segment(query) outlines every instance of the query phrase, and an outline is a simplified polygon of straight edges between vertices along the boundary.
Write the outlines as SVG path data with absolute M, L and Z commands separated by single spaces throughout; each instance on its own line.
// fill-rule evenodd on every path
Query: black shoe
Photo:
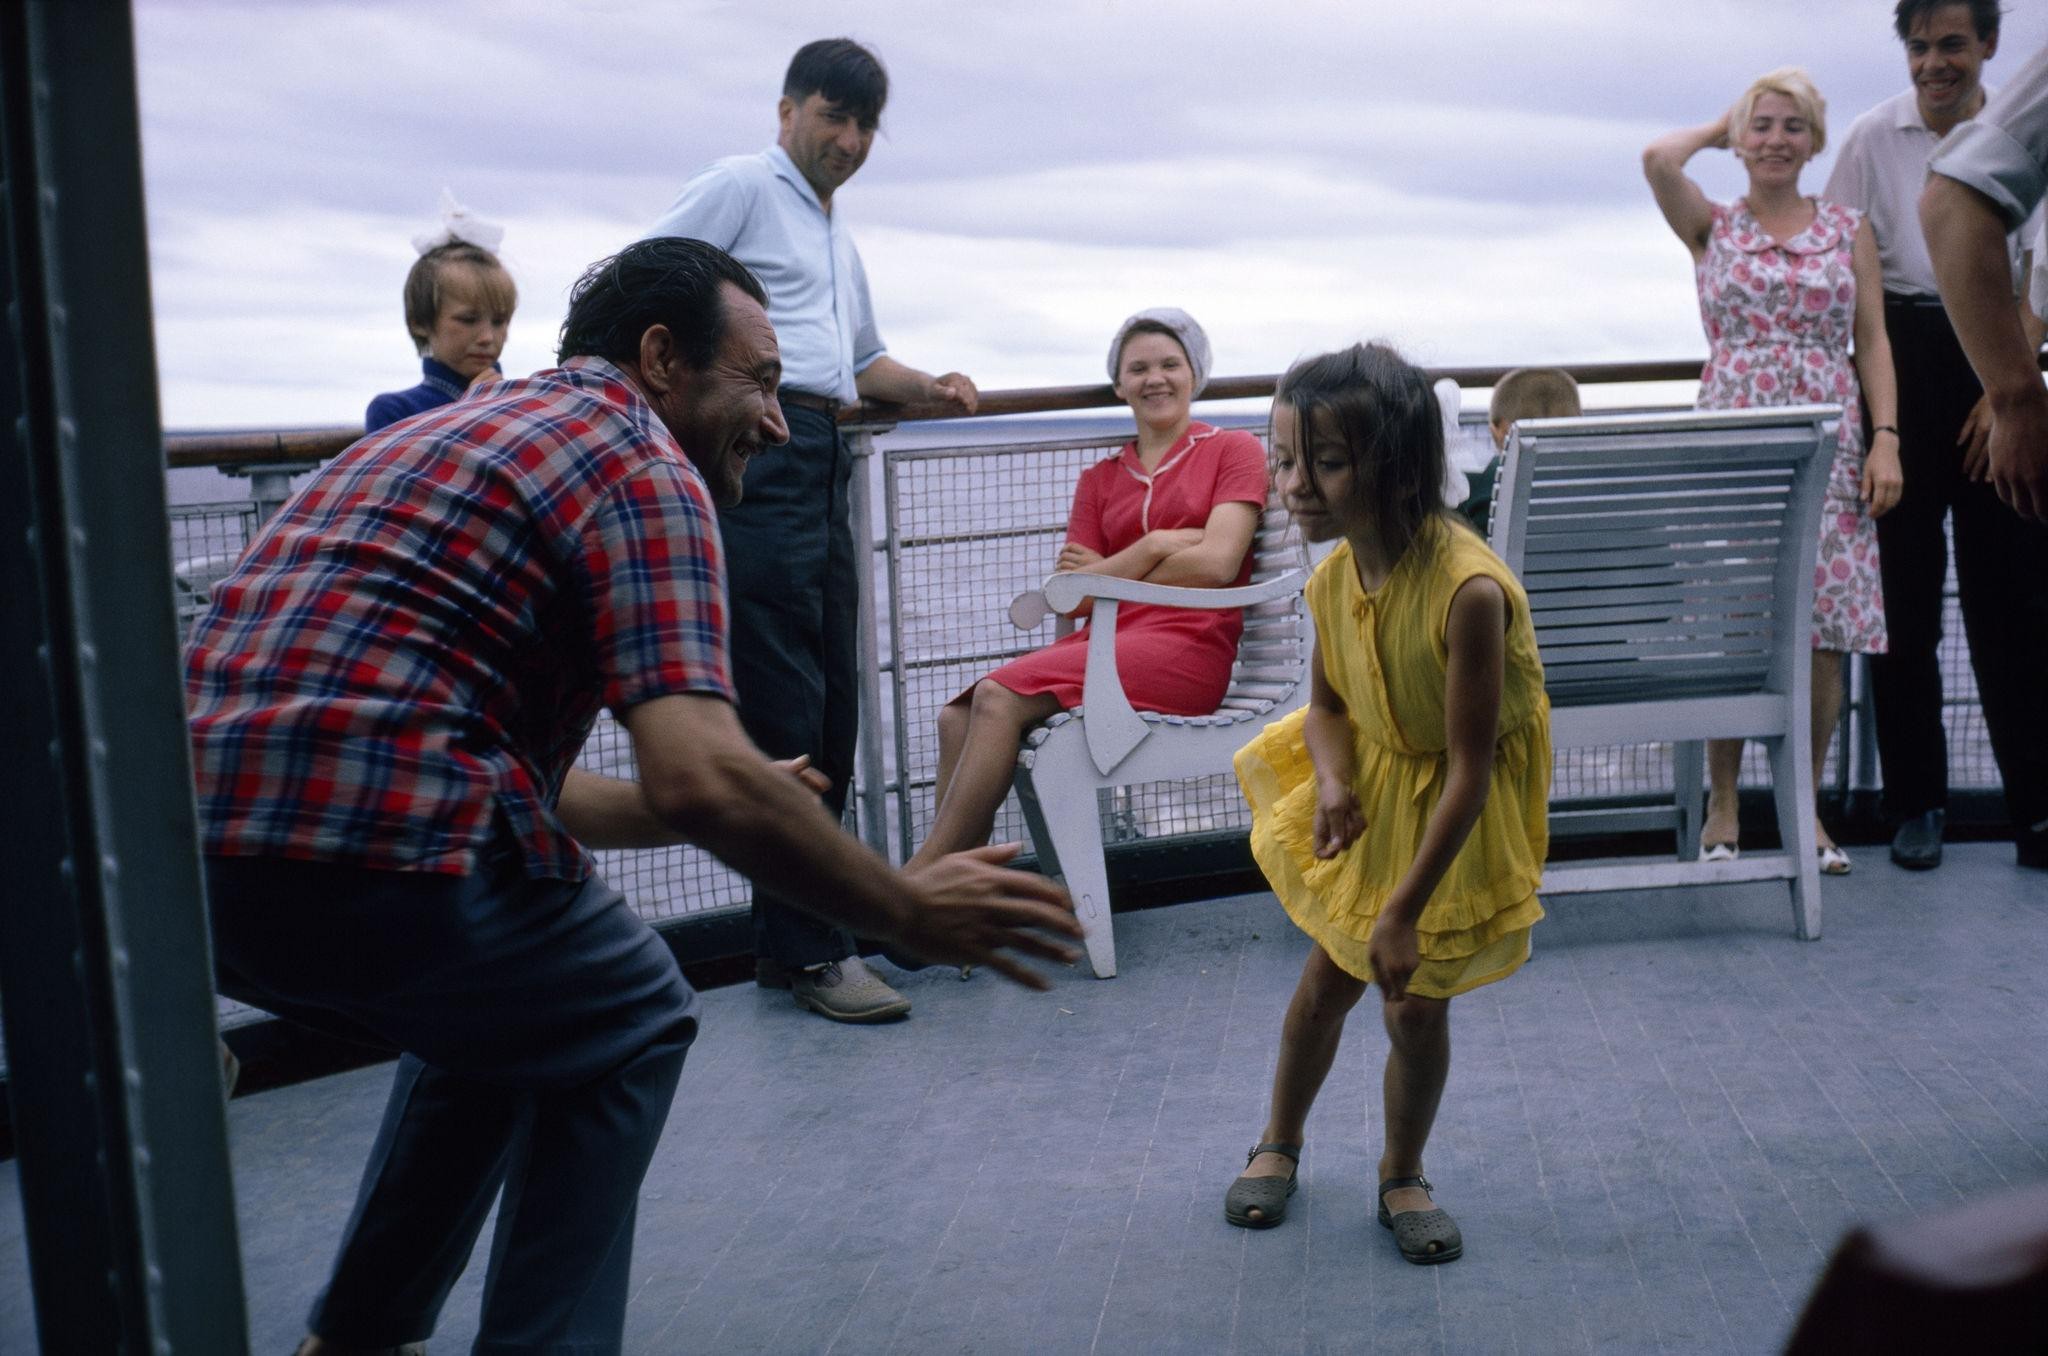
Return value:
M 2048 828 L 2021 829 L 2016 837 L 2017 863 L 2020 867 L 2048 871 Z
M 908 972 L 915 972 L 928 968 L 932 963 L 907 953 L 885 946 L 880 948 L 879 954 L 892 965 L 898 969 Z
M 1897 828 L 1889 853 L 1893 862 L 1908 869 L 1925 870 L 1939 866 L 1942 859 L 1942 837 L 1945 824 L 1945 809 L 1934 809 L 1906 820 Z

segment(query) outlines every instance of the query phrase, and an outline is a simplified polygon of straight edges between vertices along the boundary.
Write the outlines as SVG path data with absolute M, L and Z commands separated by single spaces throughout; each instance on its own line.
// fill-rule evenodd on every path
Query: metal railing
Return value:
M 1013 630 L 1005 609 L 1011 596 L 1042 581 L 1062 538 L 1074 482 L 1085 468 L 1116 450 L 1126 433 L 1002 441 L 985 421 L 1007 415 L 1121 409 L 1111 388 L 1103 385 L 985 392 L 973 421 L 948 406 L 854 406 L 840 416 L 856 462 L 850 513 L 870 548 L 859 553 L 861 743 L 849 819 L 867 843 L 898 861 L 909 854 L 929 821 L 937 710 L 989 669 L 1051 640 L 1049 624 L 1029 633 Z M 284 498 L 290 477 L 348 446 L 360 430 L 322 428 L 279 432 L 168 435 L 165 458 L 170 467 L 212 466 L 251 478 L 251 499 L 172 509 L 181 612 L 193 617 L 264 515 Z M 1560 753 L 1552 800 L 1565 817 L 1593 830 L 1626 827 L 1630 805 L 1669 798 L 1669 750 L 1650 745 Z M 654 920 L 740 907 L 749 899 L 747 883 L 699 850 L 681 849 L 596 853 L 607 878 Z M 1242 800 L 1226 777 L 1130 789 L 1104 798 L 1105 842 L 1242 830 Z M 1951 586 L 1944 651 L 1953 787 L 1996 786 Z M 1869 791 L 1876 786 L 1867 679 L 1853 670 L 1844 724 L 1823 779 L 1824 791 Z M 1567 369 L 1585 386 L 1602 387 L 1697 378 L 1697 361 L 1581 365 Z M 586 745 L 582 765 L 601 774 L 631 776 L 631 751 L 622 729 L 604 715 Z M 1270 397 L 1277 376 L 1214 379 L 1203 402 Z M 971 433 L 953 441 L 905 439 L 903 426 L 941 418 Z M 1507 367 L 1437 369 L 1467 388 L 1489 386 Z M 1743 774 L 1744 785 L 1767 785 L 1768 769 L 1754 748 Z M 1000 837 L 1024 836 L 1013 801 L 997 820 Z

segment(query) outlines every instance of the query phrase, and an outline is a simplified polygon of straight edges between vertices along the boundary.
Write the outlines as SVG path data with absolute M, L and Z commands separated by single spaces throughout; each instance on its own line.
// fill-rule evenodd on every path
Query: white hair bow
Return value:
M 415 236 L 412 242 L 417 252 L 423 255 L 434 249 L 454 243 L 466 243 L 493 253 L 497 251 L 504 234 L 504 227 L 478 219 L 470 210 L 457 202 L 450 189 L 443 187 L 440 197 L 440 210 L 442 224 L 439 230 Z

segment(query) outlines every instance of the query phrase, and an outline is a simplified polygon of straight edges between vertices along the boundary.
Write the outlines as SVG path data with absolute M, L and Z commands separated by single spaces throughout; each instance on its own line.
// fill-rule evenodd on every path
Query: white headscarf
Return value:
M 1205 332 L 1192 316 L 1180 308 L 1160 307 L 1140 311 L 1126 318 L 1119 327 L 1109 348 L 1107 367 L 1112 385 L 1118 381 L 1121 351 L 1134 326 L 1142 322 L 1150 322 L 1164 327 L 1172 333 L 1185 352 L 1193 374 L 1192 396 L 1198 397 L 1206 385 L 1212 364 L 1211 348 Z

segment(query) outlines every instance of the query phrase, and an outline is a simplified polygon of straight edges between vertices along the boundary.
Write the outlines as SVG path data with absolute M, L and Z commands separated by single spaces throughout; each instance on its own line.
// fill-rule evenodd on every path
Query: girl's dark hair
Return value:
M 660 237 L 639 241 L 589 267 L 572 287 L 558 346 L 558 361 L 591 354 L 616 363 L 637 362 L 642 335 L 656 323 L 668 327 L 685 362 L 693 370 L 703 371 L 714 360 L 725 330 L 725 305 L 719 289 L 729 283 L 765 306 L 768 300 L 761 284 L 748 269 L 724 251 L 701 240 L 679 237 Z
M 493 310 L 509 315 L 516 309 L 517 288 L 495 254 L 476 245 L 457 241 L 435 247 L 422 254 L 410 268 L 402 291 L 406 327 L 422 356 L 428 351 L 428 339 L 439 317 L 444 275 L 449 266 L 468 266 L 484 295 L 483 302 Z
M 888 96 L 888 77 L 879 59 L 871 51 L 848 38 L 816 40 L 800 48 L 791 61 L 785 76 L 783 95 L 800 104 L 812 93 L 819 93 L 829 102 L 840 106 L 862 126 L 871 128 L 877 125 Z
M 1899 0 L 1894 11 L 1896 34 L 1901 42 L 1908 41 L 1914 28 L 1924 20 L 1931 19 L 1934 12 L 1951 4 L 1964 4 L 1968 9 L 1977 38 L 1981 41 L 1987 41 L 1999 33 L 2002 9 L 1997 0 Z
M 1390 561 L 1398 559 L 1432 519 L 1446 511 L 1443 497 L 1446 457 L 1440 409 L 1427 375 L 1386 344 L 1361 344 L 1298 362 L 1283 376 L 1275 392 L 1275 410 L 1284 405 L 1294 412 L 1299 443 L 1295 451 L 1311 484 L 1315 484 L 1311 450 L 1320 438 L 1340 443 L 1353 463 L 1352 506 L 1372 526 Z

